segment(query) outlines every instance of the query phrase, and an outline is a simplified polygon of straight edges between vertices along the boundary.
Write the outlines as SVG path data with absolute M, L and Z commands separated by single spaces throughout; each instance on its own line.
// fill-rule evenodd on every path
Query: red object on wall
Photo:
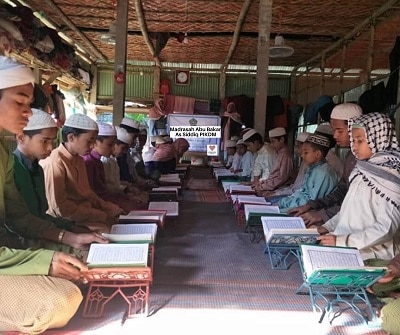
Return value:
M 125 79 L 124 73 L 122 72 L 117 72 L 119 73 L 115 73 L 114 78 L 116 83 L 119 84 L 123 84 Z
M 160 94 L 166 95 L 170 93 L 170 81 L 167 79 L 162 79 L 160 82 Z

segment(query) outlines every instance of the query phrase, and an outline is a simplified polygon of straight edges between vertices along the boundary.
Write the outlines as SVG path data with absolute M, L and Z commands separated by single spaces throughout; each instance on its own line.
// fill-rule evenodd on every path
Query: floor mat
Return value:
M 202 191 L 196 190 L 194 196 L 194 201 L 203 202 L 208 202 L 212 203 L 219 202 L 229 202 L 224 192 L 220 190 L 208 190 Z
M 215 180 L 209 179 L 204 179 L 190 178 L 187 183 L 186 185 L 186 189 L 195 190 L 219 190 L 219 188 L 218 184 Z

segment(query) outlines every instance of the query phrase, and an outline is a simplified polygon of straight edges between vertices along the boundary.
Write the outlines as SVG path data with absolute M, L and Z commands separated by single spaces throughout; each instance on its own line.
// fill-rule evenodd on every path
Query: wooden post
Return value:
M 370 39 L 368 48 L 367 65 L 367 89 L 371 89 L 372 85 L 371 75 L 372 69 L 373 56 L 374 48 L 375 25 L 375 22 L 372 22 L 370 29 Z
M 129 0 L 119 0 L 117 3 L 116 14 L 117 12 L 116 29 L 115 60 L 114 71 L 114 82 L 113 105 L 113 124 L 118 126 L 124 116 L 125 100 L 126 75 L 127 39 L 127 26 L 128 20 Z
M 345 44 L 343 44 L 343 46 L 341 56 L 341 60 L 340 79 L 340 87 L 343 87 L 344 77 L 345 67 L 346 53 L 347 49 L 347 45 Z M 344 99 L 344 93 L 342 89 L 340 91 L 339 99 L 339 103 L 341 103 L 345 102 Z
M 153 99 L 160 94 L 160 81 L 161 71 L 160 67 L 156 66 L 154 68 L 154 73 L 153 90 Z
M 90 89 L 90 95 L 89 100 L 91 104 L 96 104 L 97 99 L 97 95 L 98 75 L 98 69 L 97 65 L 93 65 L 92 63 L 90 71 L 93 73 L 93 78 Z
M 269 57 L 270 35 L 272 16 L 272 0 L 260 0 L 259 7 L 259 34 L 258 39 L 257 62 L 256 92 L 255 97 L 255 103 L 254 128 L 263 136 L 265 135 L 266 119 L 267 89 L 268 75 Z

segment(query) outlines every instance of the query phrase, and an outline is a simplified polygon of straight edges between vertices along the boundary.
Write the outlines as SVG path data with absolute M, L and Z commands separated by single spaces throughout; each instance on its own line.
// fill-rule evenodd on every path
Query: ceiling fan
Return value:
M 294 50 L 292 47 L 285 45 L 283 36 L 278 35 L 275 37 L 274 46 L 269 47 L 269 57 L 272 58 L 280 58 L 287 57 L 291 56 L 294 52 Z
M 101 42 L 106 43 L 110 45 L 115 45 L 116 43 L 116 38 L 115 40 L 116 33 L 116 29 L 115 22 L 113 22 L 110 24 L 109 31 L 106 33 L 101 34 L 100 39 Z

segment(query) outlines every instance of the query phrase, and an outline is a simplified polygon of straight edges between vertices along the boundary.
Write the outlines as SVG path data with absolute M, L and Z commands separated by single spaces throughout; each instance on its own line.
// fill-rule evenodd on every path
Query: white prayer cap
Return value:
M 129 145 L 133 142 L 133 135 L 132 133 L 128 133 L 126 129 L 116 126 L 117 139 L 120 141 Z
M 297 134 L 296 141 L 301 142 L 305 142 L 307 140 L 308 136 L 312 135 L 311 134 L 307 132 L 301 132 Z
M 137 121 L 131 118 L 125 117 L 124 117 L 121 122 L 121 126 L 122 125 L 128 126 L 132 128 L 139 129 L 140 125 Z
M 331 135 L 332 137 L 333 133 L 332 128 L 329 123 L 324 123 L 319 125 L 315 131 L 316 132 L 322 133 L 324 134 Z
M 34 130 L 50 128 L 57 128 L 57 125 L 51 115 L 43 111 L 38 109 L 32 108 L 32 114 L 29 118 L 29 120 L 27 126 L 22 130 Z
M 238 136 L 231 136 L 230 140 L 237 141 L 241 138 Z
M 236 146 L 241 145 L 245 145 L 246 147 L 246 143 L 242 140 L 244 139 L 240 139 L 236 142 Z
M 92 119 L 86 115 L 82 114 L 74 114 L 69 117 L 65 120 L 64 126 L 68 126 L 72 128 L 82 129 L 89 130 L 98 130 L 98 126 L 96 122 Z
M 278 128 L 275 128 L 269 131 L 269 138 L 280 137 L 280 136 L 284 136 L 286 135 L 286 131 L 285 128 L 281 127 L 276 127 Z
M 28 67 L 8 57 L 0 56 L 0 89 L 4 89 L 27 84 L 32 83 L 30 84 L 34 85 L 34 76 L 32 70 Z
M 226 148 L 232 148 L 236 147 L 236 141 L 232 140 L 227 140 L 226 143 Z
M 351 118 L 362 115 L 362 110 L 360 106 L 356 104 L 352 103 L 344 103 L 336 106 L 333 109 L 330 116 L 331 119 L 345 120 L 346 121 L 350 119 Z
M 98 131 L 98 136 L 116 136 L 117 134 L 115 127 L 109 124 L 105 123 L 98 123 L 99 133 Z
M 249 138 L 258 133 L 255 129 L 250 129 L 244 133 L 243 136 L 243 141 L 246 142 Z

